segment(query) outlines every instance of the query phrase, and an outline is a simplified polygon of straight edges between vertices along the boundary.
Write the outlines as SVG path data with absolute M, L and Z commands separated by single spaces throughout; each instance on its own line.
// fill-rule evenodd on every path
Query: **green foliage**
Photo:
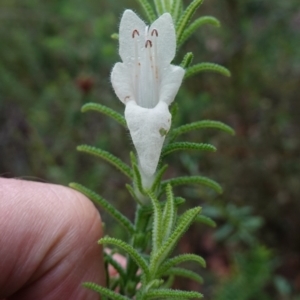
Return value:
M 190 66 L 192 62 L 194 57 L 193 53 L 189 52 L 184 56 L 184 57 L 180 65 L 181 65 L 182 68 L 186 69 Z
M 142 7 L 145 12 L 146 15 L 150 23 L 152 23 L 156 18 L 155 12 L 154 11 L 148 0 L 138 0 L 139 3 Z
M 242 207 L 238 207 L 232 204 L 223 205 L 219 204 L 220 205 L 215 204 L 214 206 L 207 205 L 204 210 L 204 213 L 209 216 L 224 222 L 224 224 L 216 231 L 214 235 L 217 241 L 225 241 L 229 244 L 237 244 L 241 242 L 251 246 L 255 245 L 257 243 L 256 236 L 256 232 L 260 229 L 263 224 L 263 220 L 261 217 L 253 215 L 253 208 L 246 206 Z
M 83 112 L 92 111 L 96 111 L 104 114 L 112 118 L 119 123 L 125 127 L 126 127 L 126 121 L 124 117 L 123 116 L 112 109 L 103 105 L 95 103 L 88 103 L 84 105 L 83 106 L 81 110 Z
M 203 185 L 208 187 L 214 190 L 218 193 L 220 194 L 223 192 L 221 186 L 216 182 L 206 177 L 200 176 L 187 176 L 183 177 L 179 177 L 166 180 L 162 182 L 162 187 L 167 186 L 165 185 L 171 184 L 172 186 L 187 185 L 194 184 L 199 185 Z
M 150 276 L 149 271 L 149 267 L 148 269 L 147 263 L 141 255 L 130 245 L 119 239 L 112 238 L 108 237 L 103 237 L 105 238 L 101 238 L 98 242 L 100 244 L 107 245 L 114 245 L 120 248 L 130 255 L 130 256 L 137 264 L 141 269 L 146 277 L 147 278 Z
M 204 62 L 205 63 L 200 63 L 187 68 L 185 75 L 185 79 L 189 77 L 193 76 L 201 72 L 205 72 L 207 71 L 219 73 L 225 76 L 229 77 L 231 76 L 230 71 L 226 68 L 220 65 L 214 63 L 210 63 Z
M 87 153 L 101 158 L 108 162 L 119 170 L 125 175 L 131 179 L 133 178 L 132 172 L 129 167 L 129 166 L 122 162 L 121 160 L 110 153 L 104 150 L 87 145 L 82 145 L 77 147 L 77 150 L 81 152 Z
M 77 190 L 85 195 L 94 202 L 94 203 L 99 205 L 105 210 L 113 217 L 115 218 L 115 220 L 119 222 L 121 226 L 125 228 L 128 232 L 129 234 L 133 234 L 134 232 L 134 228 L 131 222 L 120 212 L 112 205 L 106 200 L 99 195 L 87 188 L 80 184 L 75 183 L 71 183 L 68 185 L 72 188 Z
M 145 297 L 145 299 L 181 299 L 181 300 L 185 298 L 194 298 L 199 299 L 203 297 L 203 295 L 199 293 L 195 292 L 182 291 L 178 290 L 166 289 L 159 289 L 157 290 L 152 290 L 147 293 Z
M 178 264 L 188 261 L 193 261 L 199 263 L 202 267 L 206 267 L 206 263 L 204 259 L 201 257 L 197 255 L 193 254 L 182 254 L 167 260 L 161 265 L 159 269 L 158 274 L 162 275 L 166 272 L 171 268 L 172 268 Z
M 203 0 L 193 0 L 190 4 L 184 11 L 179 20 L 176 26 L 177 41 L 178 45 L 181 45 L 182 37 L 186 28 L 190 22 L 191 19 L 194 14 L 201 4 L 202 4 Z
M 185 29 L 182 35 L 182 37 L 179 43 L 179 46 L 183 44 L 184 44 L 185 41 L 188 40 L 195 31 L 202 26 L 208 24 L 218 27 L 220 27 L 220 23 L 215 17 L 209 16 L 205 16 L 197 19 Z
M 195 150 L 209 152 L 214 152 L 217 150 L 216 149 L 213 145 L 201 143 L 180 142 L 179 142 L 175 143 L 171 143 L 162 150 L 161 158 L 162 156 L 162 158 L 173 152 L 178 151 L 191 150 Z
M 173 140 L 179 136 L 180 135 L 188 132 L 191 131 L 199 129 L 208 128 L 218 129 L 225 132 L 233 135 L 235 133 L 233 129 L 229 126 L 219 121 L 205 120 L 201 120 L 203 121 L 199 121 L 188 124 L 186 124 L 174 129 L 171 134 L 171 139 Z
M 270 252 L 266 249 L 262 247 L 256 247 L 244 254 L 235 254 L 235 260 L 236 272 L 231 275 L 229 279 L 219 288 L 214 297 L 217 300 L 226 300 L 233 299 L 240 300 L 261 299 L 265 299 L 265 294 L 262 289 L 270 278 L 273 269 Z
M 98 285 L 94 283 L 87 282 L 82 285 L 85 287 L 101 294 L 104 296 L 108 297 L 113 300 L 129 300 L 130 298 L 123 296 L 118 293 L 114 292 L 109 289 Z
M 177 0 L 179 1 L 173 1 L 172 7 L 171 10 L 171 14 L 173 18 L 174 23 L 177 24 L 178 21 L 182 13 L 183 9 L 183 5 L 182 0 Z

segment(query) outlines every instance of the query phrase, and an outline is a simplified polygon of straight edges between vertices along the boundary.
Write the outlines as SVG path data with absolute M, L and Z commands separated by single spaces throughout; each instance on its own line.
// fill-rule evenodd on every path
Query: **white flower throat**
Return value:
M 138 104 L 142 107 L 147 108 L 151 108 L 155 107 L 159 100 L 160 79 L 159 77 L 160 75 L 157 57 L 157 49 L 158 29 L 151 29 L 150 33 L 148 25 L 145 29 L 145 34 L 143 38 L 140 33 L 136 28 L 132 33 L 132 37 L 134 41 L 135 48 L 134 59 L 134 86 L 135 98 Z M 144 41 L 140 40 L 144 39 Z

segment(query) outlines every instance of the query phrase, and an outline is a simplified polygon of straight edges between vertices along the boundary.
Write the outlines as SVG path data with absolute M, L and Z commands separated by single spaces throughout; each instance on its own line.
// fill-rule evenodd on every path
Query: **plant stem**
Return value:
M 136 210 L 135 223 L 135 232 L 132 237 L 131 242 L 131 246 L 140 252 L 144 251 L 147 246 L 147 234 L 146 230 L 148 225 L 151 214 L 145 214 L 142 206 L 138 206 Z M 126 295 L 131 297 L 135 295 L 136 289 L 136 285 L 141 281 L 137 278 L 136 274 L 138 270 L 138 267 L 134 261 L 131 257 L 127 257 L 127 263 L 126 278 L 125 289 Z

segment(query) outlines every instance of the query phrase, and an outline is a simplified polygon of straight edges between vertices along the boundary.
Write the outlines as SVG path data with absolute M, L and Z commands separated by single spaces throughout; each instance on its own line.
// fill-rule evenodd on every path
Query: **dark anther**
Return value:
M 137 34 L 139 37 L 139 33 L 138 30 L 135 29 L 132 34 L 132 38 L 134 38 Z
M 145 48 L 149 47 L 148 46 L 148 44 L 151 48 L 152 46 L 152 41 L 151 40 L 147 40 L 145 44 Z
M 155 36 L 158 37 L 158 31 L 155 29 L 153 29 L 151 33 L 151 36 L 157 35 Z

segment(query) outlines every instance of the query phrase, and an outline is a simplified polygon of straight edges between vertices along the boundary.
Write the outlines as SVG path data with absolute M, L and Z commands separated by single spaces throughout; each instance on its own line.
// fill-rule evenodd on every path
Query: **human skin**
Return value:
M 69 188 L 57 185 L 10 179 L 0 178 L 0 299 L 15 300 L 55 300 L 59 299 L 66 300 L 89 300 L 100 299 L 98 294 L 82 287 L 82 282 L 91 281 L 102 285 L 105 279 L 102 249 L 96 242 L 102 237 L 102 223 L 98 212 L 92 203 L 83 195 L 76 191 Z

